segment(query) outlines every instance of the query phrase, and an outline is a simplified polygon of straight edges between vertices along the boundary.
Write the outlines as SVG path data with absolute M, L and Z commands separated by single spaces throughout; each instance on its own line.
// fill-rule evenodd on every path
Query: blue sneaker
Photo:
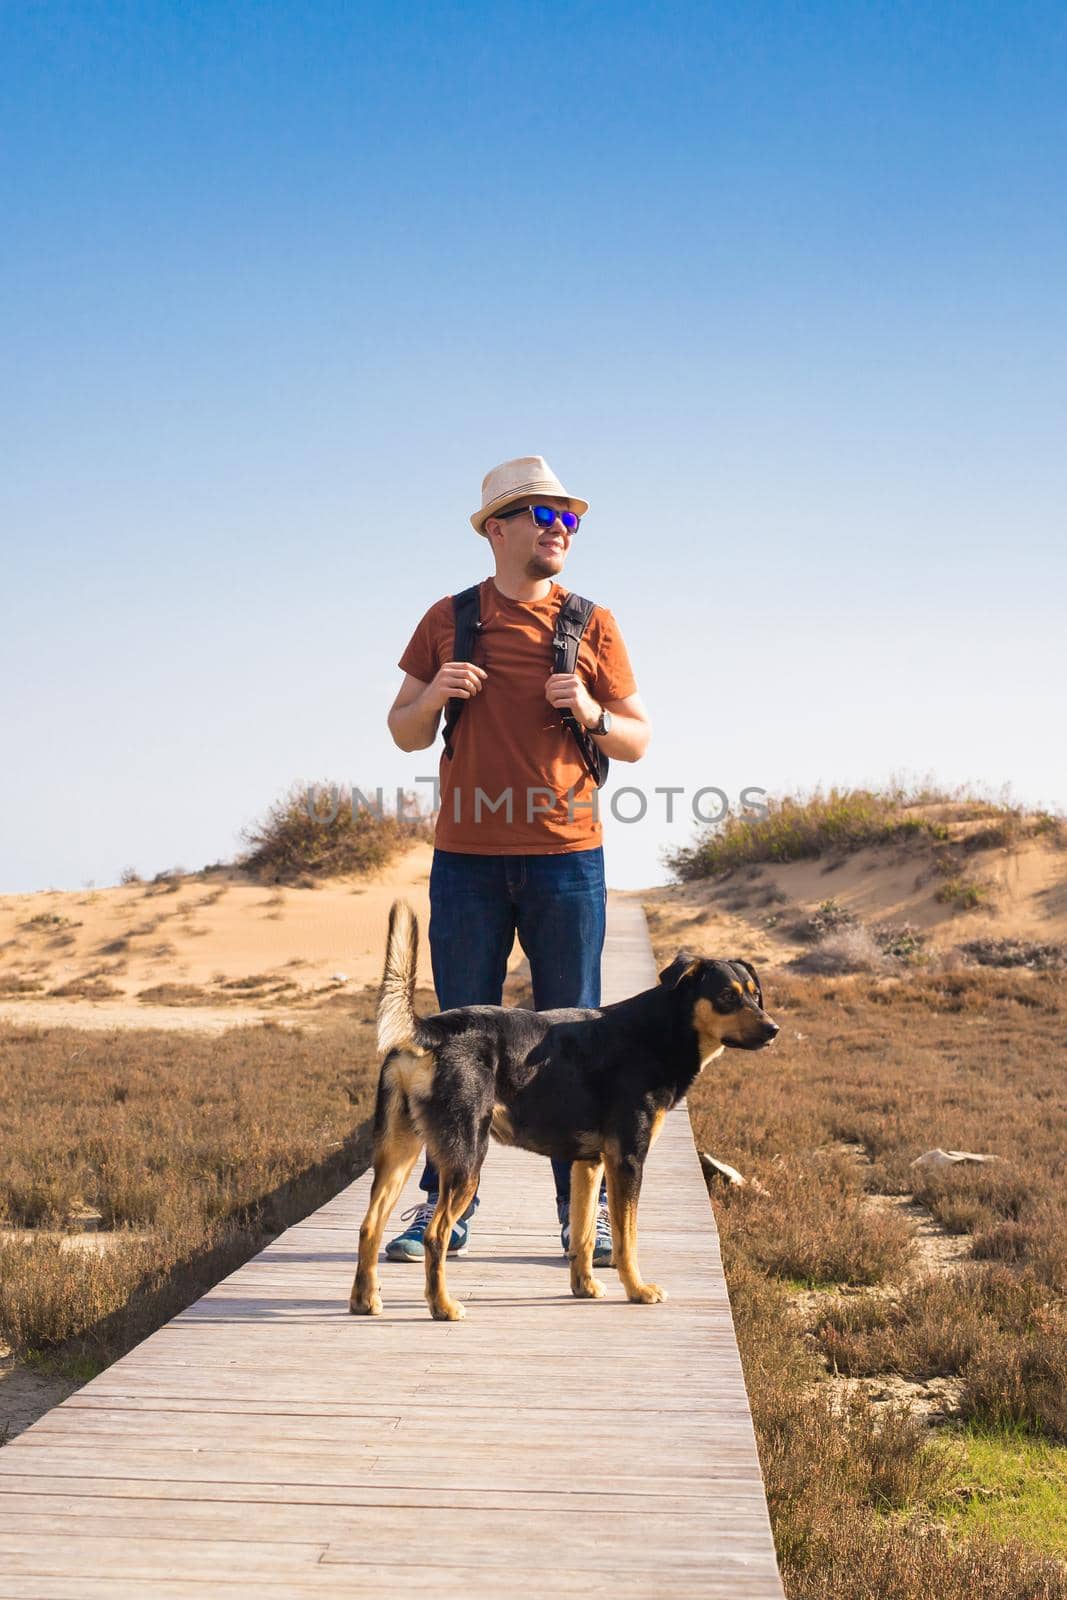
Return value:
M 593 1266 L 614 1266 L 613 1246 L 608 1208 L 602 1201 L 597 1208 L 593 1258 Z M 569 1200 L 557 1200 L 558 1217 L 561 1227 L 561 1242 L 564 1253 L 569 1257 L 570 1245 Z
M 424 1240 L 426 1229 L 433 1215 L 438 1199 L 437 1194 L 430 1193 L 424 1202 L 418 1204 L 402 1214 L 400 1221 L 410 1221 L 406 1230 L 386 1245 L 385 1254 L 387 1260 L 402 1262 L 422 1261 L 425 1255 Z M 454 1224 L 448 1250 L 449 1255 L 462 1254 L 466 1249 L 469 1238 L 469 1222 L 478 1206 L 480 1199 L 476 1196 L 462 1218 Z

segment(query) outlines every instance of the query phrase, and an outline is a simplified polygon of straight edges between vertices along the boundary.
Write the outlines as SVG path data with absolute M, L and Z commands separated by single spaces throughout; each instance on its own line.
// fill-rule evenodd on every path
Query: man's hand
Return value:
M 399 749 L 409 752 L 428 748 L 434 743 L 443 709 L 451 696 L 468 700 L 480 691 L 487 676 L 484 669 L 471 663 L 453 661 L 444 664 L 429 683 L 407 674 L 388 716 L 388 725 L 394 741 Z
M 644 755 L 652 731 L 643 703 L 637 694 L 615 700 L 608 700 L 603 707 L 591 696 L 578 675 L 559 674 L 550 676 L 546 683 L 546 698 L 554 707 L 571 711 L 577 721 L 590 730 L 599 720 L 602 709 L 610 712 L 612 719 L 611 733 L 597 736 L 598 747 L 613 760 L 635 762 Z
M 454 697 L 469 700 L 480 691 L 487 677 L 486 671 L 475 663 L 451 661 L 444 664 L 424 691 L 421 698 L 424 706 L 436 712 L 443 710 L 449 698 Z
M 550 704 L 558 709 L 569 711 L 578 722 L 588 729 L 594 727 L 600 719 L 602 708 L 590 695 L 581 677 L 576 674 L 553 674 L 547 679 L 545 691 L 546 698 Z

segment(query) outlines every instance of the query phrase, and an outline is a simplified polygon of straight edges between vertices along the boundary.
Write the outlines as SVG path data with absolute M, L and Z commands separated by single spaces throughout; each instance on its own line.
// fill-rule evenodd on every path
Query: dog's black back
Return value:
M 604 1008 L 569 1008 L 540 1012 L 489 1006 L 462 1007 L 422 1019 L 421 1039 L 435 1057 L 434 1088 L 424 1114 L 434 1127 L 426 1133 L 454 1148 L 470 1128 L 486 1126 L 501 1141 L 562 1160 L 586 1158 L 602 1149 L 606 1137 L 626 1148 L 684 1095 L 708 1058 L 724 1045 L 758 1049 L 779 1031 L 762 1010 L 758 980 L 750 969 L 739 964 L 690 960 L 680 972 L 668 967 L 658 987 Z M 714 1018 L 744 1020 L 712 1043 L 693 1017 L 702 1002 Z

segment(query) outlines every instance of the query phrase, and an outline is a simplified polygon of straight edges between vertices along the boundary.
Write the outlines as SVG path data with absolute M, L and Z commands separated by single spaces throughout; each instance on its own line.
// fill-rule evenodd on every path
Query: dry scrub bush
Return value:
M 963 852 L 1013 844 L 1024 838 L 1040 836 L 1061 844 L 1064 833 L 1063 819 L 1004 802 L 993 802 L 965 793 L 891 785 L 882 790 L 834 789 L 768 800 L 765 816 L 732 815 L 707 829 L 692 845 L 665 857 L 668 867 L 683 881 L 707 877 L 753 863 L 794 861 L 850 852 L 867 846 L 911 841 L 946 843 L 952 838 L 950 822 L 988 818 L 985 828 L 975 831 L 976 843 L 965 837 L 958 847 Z M 934 817 L 915 813 L 914 806 L 937 806 L 940 815 Z
M 72 998 L 94 1000 L 108 999 L 121 995 L 123 991 L 105 978 L 94 978 L 83 977 L 71 980 L 48 991 L 49 998 Z
M 928 1277 L 911 1285 L 894 1301 L 839 1302 L 825 1309 L 815 1335 L 832 1369 L 852 1377 L 894 1372 L 911 1379 L 958 1374 L 965 1383 L 960 1413 L 993 1428 L 1010 1421 L 1065 1440 L 1067 1411 L 1061 1398 L 1067 1378 L 1067 1323 L 1045 1287 L 1031 1275 L 997 1267 Z
M 1018 1426 L 1067 1444 L 1067 1321 L 1062 1310 L 1047 1308 L 1037 1313 L 1025 1334 L 1004 1332 L 987 1338 L 962 1372 L 963 1384 L 958 1407 L 961 1415 L 992 1427 Z
M 721 1234 L 744 1249 L 750 1261 L 775 1275 L 815 1283 L 873 1284 L 902 1269 L 907 1261 L 912 1229 L 905 1219 L 894 1213 L 874 1209 L 867 1205 L 855 1162 L 834 1152 L 815 1152 L 807 1159 L 783 1155 L 770 1168 L 757 1163 L 750 1169 L 768 1191 L 764 1196 L 749 1188 L 728 1190 L 717 1209 Z
M 707 830 L 692 847 L 682 848 L 666 858 L 668 866 L 683 882 L 704 877 L 746 864 L 816 858 L 829 851 L 848 851 L 905 837 L 947 840 L 948 830 L 944 823 L 905 813 L 904 808 L 919 797 L 902 789 L 881 791 L 837 788 L 767 801 L 768 811 L 764 817 L 730 816 Z
M 1057 943 L 1043 943 L 1010 938 L 987 937 L 966 942 L 959 946 L 959 952 L 965 959 L 980 965 L 1011 968 L 1021 967 L 1039 971 L 1062 970 L 1067 964 L 1067 947 Z
M 39 980 L 25 977 L 21 975 L 11 974 L 1 974 L 0 979 L 0 996 L 20 996 L 38 994 L 43 990 L 44 984 Z
M 813 944 L 827 936 L 855 926 L 858 920 L 855 914 L 832 898 L 820 903 L 812 914 L 800 919 L 792 931 L 797 937 Z
M 880 946 L 871 932 L 865 926 L 849 926 L 826 935 L 810 950 L 805 952 L 792 963 L 795 971 L 824 975 L 887 973 L 893 970 L 896 963 Z
M 893 1520 L 846 1513 L 827 1519 L 810 1540 L 805 1566 L 785 1572 L 788 1600 L 1067 1600 L 1067 1576 L 1061 1561 L 1036 1555 L 1018 1543 L 1001 1544 L 981 1536 L 959 1541 L 919 1520 Z
M 827 1387 L 818 1388 L 819 1367 L 797 1338 L 784 1293 L 754 1271 L 743 1256 L 726 1247 L 730 1295 L 780 1558 L 799 1561 L 821 1519 L 839 1514 L 843 1504 L 870 1510 L 902 1506 L 919 1497 L 933 1497 L 943 1485 L 944 1464 L 932 1449 L 924 1426 L 897 1407 L 876 1416 L 865 1403 L 853 1402 L 842 1408 Z
M 892 1372 L 916 1379 L 955 1374 L 973 1357 L 980 1343 L 983 1323 L 982 1310 L 971 1294 L 969 1285 L 956 1275 L 932 1277 L 906 1291 L 899 1300 L 844 1302 L 827 1307 L 817 1330 L 817 1339 L 833 1370 L 849 1376 L 864 1376 Z
M 1011 1162 L 1005 1162 L 929 1170 L 914 1179 L 914 1194 L 951 1233 L 969 1233 L 991 1228 L 1004 1219 L 1016 1222 L 1030 1214 L 1042 1191 L 1041 1175 L 1028 1173 Z
M 218 997 L 211 992 L 197 985 L 173 982 L 167 982 L 148 987 L 136 992 L 138 1001 L 145 1004 L 171 1006 L 209 1005 L 218 1003 Z
M 975 879 L 952 874 L 936 890 L 935 898 L 938 902 L 949 905 L 958 912 L 975 909 L 988 901 L 990 892 L 988 886 Z
M 250 849 L 238 864 L 264 882 L 291 882 L 309 874 L 312 878 L 376 871 L 418 841 L 431 838 L 428 822 L 404 822 L 389 814 L 379 816 L 366 809 L 340 800 L 341 790 L 338 785 L 297 785 L 269 809 L 264 819 L 245 831 L 243 836 Z
M 117 1223 L 150 1224 L 169 1210 L 213 1219 L 250 1200 L 318 1158 L 324 1137 L 344 1138 L 347 1104 L 340 1092 L 340 1077 L 351 1070 L 362 1042 L 365 1074 L 369 1044 L 358 1037 L 308 1040 L 275 1030 L 242 1029 L 213 1038 L 172 1034 L 118 1033 L 105 1041 L 76 1034 L 76 1049 L 67 1030 L 41 1032 L 33 1048 L 10 1049 L 0 1030 L 0 1106 L 15 1128 L 0 1181 L 0 1215 L 14 1224 L 61 1223 L 75 1204 L 87 1205 Z M 40 1194 L 45 1187 L 64 1199 L 49 1216 L 29 1216 L 22 1195 Z

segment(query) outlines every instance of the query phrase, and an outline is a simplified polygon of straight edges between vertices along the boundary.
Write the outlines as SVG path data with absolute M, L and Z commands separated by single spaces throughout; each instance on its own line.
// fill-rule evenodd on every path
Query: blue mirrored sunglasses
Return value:
M 531 513 L 535 525 L 542 530 L 552 528 L 558 518 L 566 532 L 570 534 L 577 532 L 582 518 L 567 510 L 561 511 L 545 505 L 532 504 L 513 508 L 506 512 L 496 514 L 500 520 L 506 520 L 527 511 Z

